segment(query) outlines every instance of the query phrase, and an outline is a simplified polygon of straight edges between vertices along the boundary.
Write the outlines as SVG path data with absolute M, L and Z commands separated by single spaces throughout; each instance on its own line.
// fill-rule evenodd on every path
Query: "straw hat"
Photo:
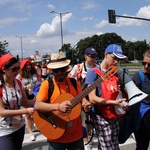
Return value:
M 52 53 L 51 56 L 51 60 L 49 64 L 46 66 L 51 69 L 55 69 L 65 67 L 69 65 L 71 60 L 67 59 L 64 54 L 65 53 L 62 52 L 58 53 Z
M 70 65 L 68 65 L 67 73 L 68 71 L 69 73 L 72 69 L 72 66 Z

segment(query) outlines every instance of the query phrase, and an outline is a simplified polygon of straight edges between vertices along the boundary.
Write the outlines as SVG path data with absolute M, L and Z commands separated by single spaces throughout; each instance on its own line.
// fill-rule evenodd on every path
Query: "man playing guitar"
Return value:
M 36 98 L 36 101 L 34 106 L 35 108 L 34 120 L 37 126 L 42 133 L 47 137 L 49 146 L 49 150 L 54 150 L 59 149 L 64 150 L 68 149 L 69 150 L 84 150 L 83 138 L 82 129 L 82 123 L 80 114 L 82 106 L 86 110 L 91 108 L 91 104 L 84 98 L 77 100 L 76 99 L 77 103 L 70 101 L 72 99 L 80 93 L 82 92 L 81 86 L 80 86 L 79 82 L 74 79 L 76 83 L 76 90 L 74 87 L 71 82 L 71 81 L 67 75 L 67 71 L 70 61 L 70 60 L 65 57 L 63 52 L 62 52 L 55 54 L 51 54 L 51 62 L 46 66 L 51 69 L 54 76 L 52 80 L 54 87 L 53 92 L 50 98 L 47 103 L 48 95 L 48 90 L 49 85 L 47 80 L 43 81 L 38 94 Z

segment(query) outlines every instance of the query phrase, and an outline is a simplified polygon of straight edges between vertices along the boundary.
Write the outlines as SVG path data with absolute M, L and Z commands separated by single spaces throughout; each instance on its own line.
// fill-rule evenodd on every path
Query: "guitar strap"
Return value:
M 50 98 L 52 95 L 54 90 L 54 86 L 52 78 L 53 78 L 53 74 L 50 74 L 47 78 L 49 85 L 48 96 L 48 100 L 47 98 L 46 103 L 49 103 L 50 102 Z M 76 91 L 77 87 L 76 80 L 73 78 L 69 78 L 72 84 Z

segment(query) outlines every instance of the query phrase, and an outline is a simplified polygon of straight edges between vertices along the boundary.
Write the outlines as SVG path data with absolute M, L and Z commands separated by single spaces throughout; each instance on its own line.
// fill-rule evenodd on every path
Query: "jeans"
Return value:
M 150 137 L 150 110 L 146 112 L 141 121 L 139 129 L 137 130 L 135 134 L 136 142 L 136 150 L 148 150 Z
M 0 150 L 20 150 L 22 149 L 22 145 L 24 137 L 25 130 L 25 126 L 23 126 L 23 127 L 11 134 L 0 137 Z
M 67 150 L 65 149 L 70 150 L 84 150 L 83 138 L 82 138 L 78 140 L 70 143 L 62 143 L 52 142 L 48 141 L 49 147 L 49 149 L 47 150 Z

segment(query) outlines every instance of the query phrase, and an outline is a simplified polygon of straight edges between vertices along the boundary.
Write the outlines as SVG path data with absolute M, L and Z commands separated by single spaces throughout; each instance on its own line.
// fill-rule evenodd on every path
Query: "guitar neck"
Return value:
M 99 77 L 96 81 L 95 80 L 93 84 L 89 86 L 85 89 L 79 94 L 71 100 L 72 108 L 76 105 L 85 97 L 94 89 L 104 80 L 100 77 L 100 79 Z

